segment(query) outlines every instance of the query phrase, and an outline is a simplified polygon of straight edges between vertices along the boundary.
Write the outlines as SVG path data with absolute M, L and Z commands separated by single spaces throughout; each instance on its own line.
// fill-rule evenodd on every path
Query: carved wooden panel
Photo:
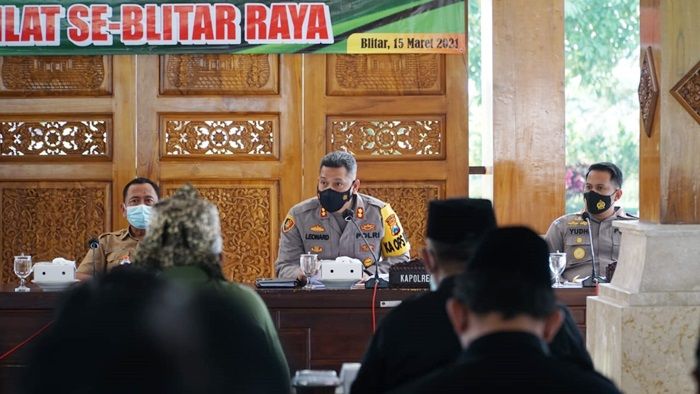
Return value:
M 1 182 L 0 187 L 0 204 L 2 215 L 0 234 L 1 258 L 0 283 L 13 282 L 17 280 L 13 272 L 13 256 L 21 253 L 30 254 L 33 258 L 33 262 L 47 261 L 57 257 L 62 257 L 80 262 L 87 250 L 87 241 L 90 237 L 106 232 L 110 227 L 111 208 L 110 184 L 106 182 Z
M 445 66 L 444 55 L 432 54 L 400 54 L 395 55 L 327 55 L 327 92 L 328 96 L 341 95 L 440 95 L 444 93 L 445 83 Z
M 653 57 L 652 47 L 647 47 L 643 55 L 640 76 L 640 81 L 638 89 L 638 94 L 640 106 L 640 115 L 645 132 L 648 137 L 651 137 L 652 129 L 659 92 L 659 87 Z
M 203 114 L 191 115 L 163 114 L 161 118 L 161 157 L 174 158 L 209 158 L 235 158 L 248 159 L 253 158 L 274 159 L 278 157 L 279 147 L 279 120 L 277 115 L 260 114 L 250 115 L 232 115 Z
M 224 255 L 222 260 L 224 276 L 229 280 L 253 284 L 256 278 L 265 277 L 272 277 L 274 273 L 273 251 L 276 251 L 278 226 L 277 213 L 278 187 L 276 182 L 264 182 L 260 182 L 223 185 L 201 184 L 194 184 L 202 197 L 217 205 L 220 217 L 222 230 Z M 171 195 L 180 185 L 165 185 L 166 195 Z
M 112 61 L 111 56 L 7 56 L 0 58 L 0 96 L 101 96 L 110 95 L 112 91 Z
M 671 93 L 688 112 L 699 124 L 700 122 L 700 61 L 671 89 Z
M 375 118 L 363 117 L 344 118 L 340 117 L 329 117 L 327 121 L 328 145 L 328 151 L 343 150 L 353 153 L 358 159 L 387 160 L 440 160 L 445 158 L 445 122 L 443 116 L 424 116 L 416 117 L 398 116 L 394 117 Z
M 43 116 L 0 116 L 0 156 L 17 157 L 49 158 L 58 156 L 63 157 L 90 157 L 107 158 L 111 157 L 112 121 L 110 115 L 50 116 Z
M 409 238 L 412 257 L 419 257 L 421 249 L 425 246 L 428 201 L 445 197 L 445 184 L 441 182 L 415 182 L 411 183 L 399 182 L 362 182 L 361 192 L 370 195 L 390 204 L 399 217 L 401 223 Z
M 271 54 L 251 55 L 207 54 L 196 54 L 194 55 L 164 55 L 160 57 L 160 93 L 166 95 L 214 95 L 277 94 L 279 90 L 279 60 L 278 55 Z

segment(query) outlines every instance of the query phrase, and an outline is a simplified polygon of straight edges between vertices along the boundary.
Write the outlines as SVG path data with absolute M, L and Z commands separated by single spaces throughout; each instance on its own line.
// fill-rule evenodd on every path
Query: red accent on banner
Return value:
M 67 15 L 68 21 L 71 26 L 67 29 L 68 39 L 77 45 L 82 46 L 87 45 L 86 41 L 90 38 L 90 27 L 88 21 L 87 23 L 90 13 L 89 8 L 82 4 L 74 4 L 69 7 Z

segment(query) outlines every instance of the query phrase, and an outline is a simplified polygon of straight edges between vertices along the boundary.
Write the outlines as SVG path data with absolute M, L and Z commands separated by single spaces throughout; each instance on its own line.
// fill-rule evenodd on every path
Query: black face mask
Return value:
M 608 196 L 597 193 L 591 190 L 583 194 L 585 199 L 588 212 L 592 214 L 598 214 L 607 210 L 612 206 L 612 197 L 614 193 Z
M 338 192 L 330 188 L 322 191 L 317 191 L 318 197 L 320 201 L 321 206 L 325 209 L 330 212 L 334 212 L 339 211 L 346 202 L 349 201 L 352 195 L 352 184 L 347 191 L 343 192 Z

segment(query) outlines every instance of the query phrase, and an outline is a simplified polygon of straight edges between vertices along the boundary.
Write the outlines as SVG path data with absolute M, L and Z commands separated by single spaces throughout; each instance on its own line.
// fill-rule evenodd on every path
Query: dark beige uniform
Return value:
M 562 216 L 554 221 L 550 226 L 545 237 L 551 252 L 560 251 L 566 252 L 567 265 L 563 275 L 565 279 L 570 280 L 577 276 L 581 278 L 591 275 L 591 248 L 587 222 L 583 220 L 580 213 L 575 213 Z M 616 207 L 615 213 L 601 222 L 591 217 L 591 227 L 593 242 L 595 250 L 596 267 L 599 275 L 604 276 L 607 265 L 616 261 L 618 257 L 621 234 L 620 230 L 611 226 L 614 220 L 636 220 L 636 217 L 626 214 L 622 208 Z
M 372 254 L 362 239 L 364 237 L 374 252 L 380 259 L 380 272 L 388 272 L 389 265 L 408 260 L 410 248 L 407 237 L 396 214 L 389 205 L 375 198 L 362 194 L 357 194 L 356 206 L 354 212 L 354 218 L 360 229 L 360 233 L 352 223 L 346 223 L 343 231 L 336 217 L 321 207 L 318 198 L 314 197 L 295 205 L 289 212 L 282 226 L 276 268 L 276 275 L 281 278 L 295 278 L 299 273 L 299 256 L 303 253 L 311 253 L 318 254 L 319 260 L 332 259 L 342 256 L 346 256 L 358 259 L 368 268 L 372 263 Z
M 119 265 L 122 260 L 126 257 L 131 262 L 139 241 L 130 235 L 128 228 L 114 232 L 111 232 L 100 235 L 99 240 L 99 246 L 94 250 L 89 250 L 79 266 L 76 272 L 93 275 L 93 270 L 98 274 L 106 272 Z

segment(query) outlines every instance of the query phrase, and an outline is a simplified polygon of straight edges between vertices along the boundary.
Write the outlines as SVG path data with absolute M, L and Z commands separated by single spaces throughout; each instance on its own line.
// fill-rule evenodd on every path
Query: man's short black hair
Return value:
M 530 229 L 523 227 L 507 227 L 494 230 L 487 235 L 477 249 L 473 258 L 467 263 L 466 271 L 457 278 L 454 294 L 455 298 L 477 314 L 485 314 L 494 312 L 501 313 L 506 320 L 524 314 L 541 320 L 551 314 L 556 308 L 554 292 L 551 287 L 551 276 L 548 265 L 548 249 L 544 240 Z
M 325 155 L 322 159 L 319 168 L 323 167 L 336 168 L 345 168 L 348 174 L 354 176 L 357 172 L 357 164 L 356 160 L 352 154 L 344 151 L 334 151 Z
M 150 179 L 143 177 L 137 177 L 132 180 L 128 183 L 127 183 L 123 189 L 123 201 L 125 201 L 127 197 L 129 187 L 133 185 L 140 184 L 148 184 L 152 186 L 157 196 L 160 200 L 160 189 L 158 185 Z
M 600 163 L 595 163 L 590 166 L 586 174 L 586 181 L 591 171 L 604 171 L 609 173 L 611 177 L 611 181 L 617 188 L 621 188 L 623 183 L 623 175 L 621 170 L 614 164 L 610 162 L 598 162 Z

